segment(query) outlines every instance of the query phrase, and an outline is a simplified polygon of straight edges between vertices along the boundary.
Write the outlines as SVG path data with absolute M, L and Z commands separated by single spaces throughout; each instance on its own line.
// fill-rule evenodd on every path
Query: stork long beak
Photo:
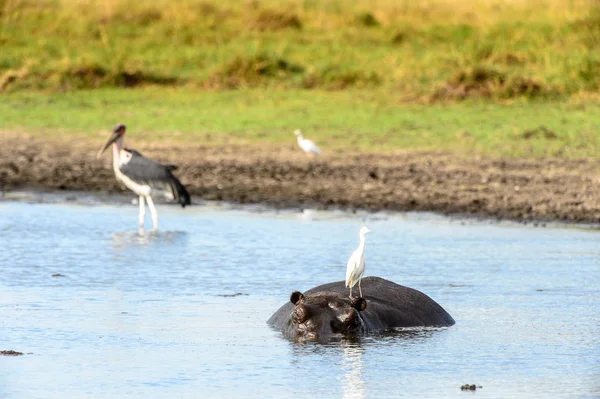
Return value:
M 97 158 L 100 158 L 103 152 L 120 137 L 120 135 L 119 131 L 113 131 L 113 132 L 106 143 L 99 151 L 97 154 Z

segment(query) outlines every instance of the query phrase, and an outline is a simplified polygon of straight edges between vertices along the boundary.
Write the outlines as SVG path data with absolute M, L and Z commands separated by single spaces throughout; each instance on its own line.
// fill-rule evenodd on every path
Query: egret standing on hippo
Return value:
M 293 291 L 288 302 L 279 308 L 266 323 L 281 330 L 285 336 L 293 340 L 314 340 L 327 342 L 332 337 L 347 335 L 355 335 L 395 328 L 408 327 L 418 327 L 451 326 L 456 322 L 442 307 L 424 293 L 408 287 L 402 286 L 378 277 L 368 277 L 364 279 L 367 296 L 363 297 L 361 283 L 365 270 L 365 234 L 371 231 L 364 225 L 359 231 L 360 245 L 352 254 L 347 264 L 346 280 L 321 285 L 305 292 Z M 356 298 L 352 298 L 352 287 L 358 283 L 360 296 Z M 346 288 L 350 288 L 350 297 L 346 296 Z
M 365 256 L 364 252 L 365 248 L 365 234 L 372 231 L 365 226 L 362 226 L 359 232 L 360 241 L 359 246 L 351 255 L 347 263 L 345 286 L 350 288 L 350 299 L 352 299 L 352 287 L 358 282 L 360 298 L 361 296 L 362 298 L 361 281 L 365 271 Z

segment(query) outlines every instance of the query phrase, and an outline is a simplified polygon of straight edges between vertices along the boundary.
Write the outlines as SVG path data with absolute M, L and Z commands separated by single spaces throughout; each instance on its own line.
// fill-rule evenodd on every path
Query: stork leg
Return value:
M 138 223 L 139 229 L 143 230 L 144 226 L 145 212 L 145 203 L 144 196 L 140 195 L 139 198 L 139 216 Z
M 158 230 L 158 217 L 157 212 L 152 199 L 150 195 L 146 196 L 146 200 L 150 209 L 151 214 L 153 222 L 153 228 L 154 230 Z
M 361 299 L 363 297 L 361 287 L 361 280 L 360 278 L 358 283 L 359 287 L 359 291 Z

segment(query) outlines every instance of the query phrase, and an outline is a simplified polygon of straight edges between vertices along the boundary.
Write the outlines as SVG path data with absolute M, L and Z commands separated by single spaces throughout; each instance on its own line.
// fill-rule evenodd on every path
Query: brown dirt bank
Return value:
M 444 153 L 411 152 L 391 154 L 329 154 L 317 159 L 308 158 L 292 145 L 263 149 L 242 146 L 212 147 L 174 143 L 130 143 L 132 147 L 159 161 L 180 165 L 176 173 L 188 188 L 196 203 L 201 199 L 229 201 L 243 203 L 264 203 L 280 207 L 305 206 L 398 210 L 432 211 L 447 214 L 477 215 L 516 220 L 547 220 L 596 223 L 600 220 L 600 162 L 595 160 L 500 160 L 477 156 L 467 157 Z M 127 190 L 115 181 L 111 167 L 109 150 L 99 161 L 94 156 L 102 142 L 85 141 L 72 143 L 57 138 L 43 139 L 0 131 L 0 189 L 32 188 L 117 191 Z

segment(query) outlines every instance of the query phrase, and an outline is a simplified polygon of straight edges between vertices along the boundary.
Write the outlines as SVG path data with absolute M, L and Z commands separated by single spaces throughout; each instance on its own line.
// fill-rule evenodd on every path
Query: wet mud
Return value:
M 482 156 L 462 156 L 441 152 L 402 152 L 387 154 L 330 153 L 318 158 L 309 158 L 292 144 L 286 146 L 263 148 L 236 145 L 212 147 L 191 144 L 128 142 L 131 147 L 158 161 L 179 166 L 175 173 L 190 191 L 196 204 L 204 200 L 220 200 L 241 203 L 260 203 L 280 207 L 301 207 L 410 211 L 429 211 L 452 215 L 466 215 L 525 221 L 554 221 L 592 223 L 600 222 L 600 162 L 596 160 L 532 159 L 495 159 Z M 28 188 L 125 192 L 126 188 L 115 180 L 111 166 L 111 155 L 108 150 L 100 160 L 95 157 L 103 139 L 72 142 L 58 138 L 44 139 L 0 131 L 0 191 Z

